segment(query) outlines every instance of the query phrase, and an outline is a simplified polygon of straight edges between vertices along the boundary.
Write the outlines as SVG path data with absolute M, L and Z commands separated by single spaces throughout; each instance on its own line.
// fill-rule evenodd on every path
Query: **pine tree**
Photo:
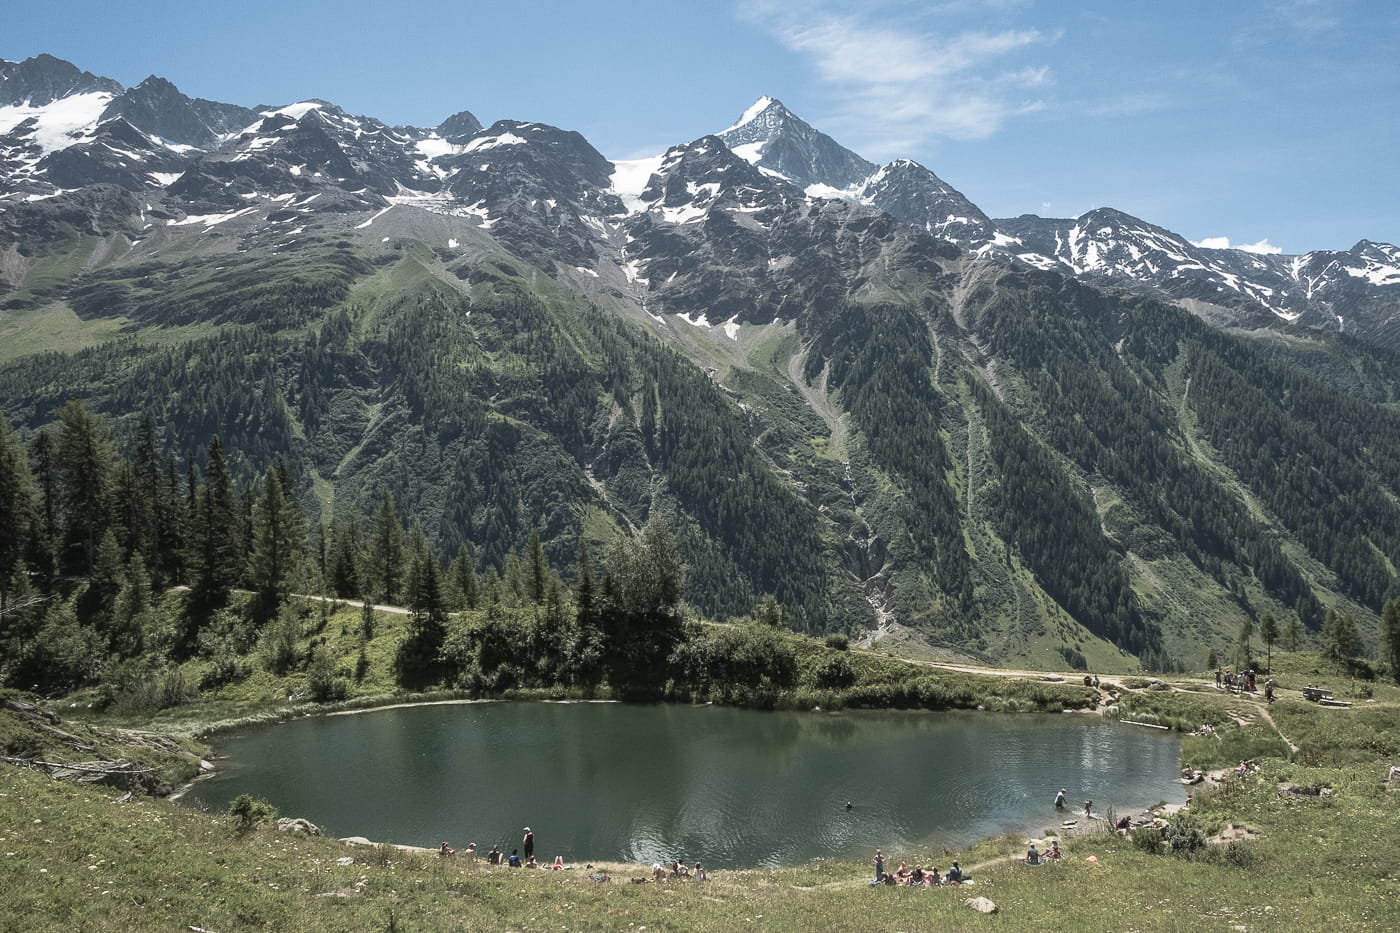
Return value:
M 114 604 L 109 632 L 109 645 L 112 652 L 121 657 L 137 657 L 145 650 L 145 632 L 151 622 L 151 582 L 140 551 L 132 554 L 124 574 L 122 585 Z
M 51 592 L 58 573 L 58 528 L 59 516 L 56 445 L 50 432 L 41 430 L 32 438 L 30 451 L 33 464 L 33 473 L 40 496 L 39 528 L 34 538 L 34 552 L 31 559 L 41 590 L 46 593 Z
M 1233 661 L 1238 668 L 1250 667 L 1252 655 L 1250 643 L 1254 633 L 1253 621 L 1247 616 L 1241 623 L 1233 656 Z
M 1259 633 L 1266 646 L 1266 669 L 1271 670 L 1271 652 L 1272 646 L 1279 638 L 1279 629 L 1277 621 L 1271 612 L 1265 612 L 1260 619 Z
M 29 468 L 24 447 L 4 417 L 0 414 L 0 611 L 7 607 L 10 582 L 17 572 L 26 568 L 28 555 L 33 551 L 39 529 L 39 494 Z
M 202 619 L 210 612 L 226 604 L 231 590 L 240 576 L 240 521 L 232 484 L 220 439 L 216 436 L 209 444 L 206 482 L 197 489 L 190 545 L 191 603 L 197 617 Z
M 369 588 L 365 583 L 361 567 L 365 562 L 365 558 L 359 518 L 352 516 L 343 522 L 333 518 L 330 527 L 330 552 L 327 558 L 330 590 L 337 596 L 348 598 L 368 593 Z
M 263 492 L 254 506 L 253 521 L 253 544 L 250 559 L 251 584 L 257 596 L 258 608 L 262 618 L 270 618 L 277 610 L 299 573 L 305 556 L 305 522 L 301 510 L 285 485 L 284 472 L 270 467 L 263 477 Z
M 480 597 L 471 544 L 464 541 L 449 568 L 449 587 L 452 603 L 459 609 L 473 610 L 478 608 Z
M 63 546 L 62 565 L 68 572 L 81 576 L 90 572 L 96 558 L 97 548 L 110 524 L 111 500 L 114 486 L 115 456 L 105 423 L 88 409 L 80 400 L 73 399 L 58 412 L 61 423 L 57 442 L 58 492 Z
M 1400 685 L 1400 596 L 1388 601 L 1383 608 L 1380 626 L 1381 643 L 1385 661 L 1389 668 L 1393 679 Z
M 374 568 L 374 582 L 377 587 L 379 600 L 387 604 L 394 604 L 400 593 L 403 581 L 403 529 L 390 491 L 386 489 L 382 494 L 372 521 L 371 552 Z
M 1322 630 L 1321 637 L 1324 654 L 1331 659 L 1340 663 L 1348 664 L 1356 658 L 1361 648 L 1360 636 L 1355 623 L 1350 615 L 1334 608 L 1328 610 Z
M 1295 615 L 1289 618 L 1281 639 L 1283 647 L 1290 651 L 1298 651 L 1305 645 L 1306 635 L 1300 619 Z
M 539 528 L 531 529 L 527 545 L 528 577 L 527 581 L 528 595 L 531 602 L 538 606 L 544 601 L 551 573 L 543 548 Z
M 161 460 L 156 444 L 154 426 L 149 416 L 144 416 L 140 425 L 133 469 L 135 505 L 130 509 L 128 550 L 141 554 L 148 567 L 160 567 L 162 547 L 162 502 L 166 494 L 162 481 Z
M 125 580 L 127 562 L 114 530 L 110 528 L 105 532 L 97 550 L 93 567 L 87 582 L 87 587 L 78 601 L 77 608 L 80 621 L 95 628 L 106 636 L 110 633 L 113 610 L 119 593 Z
M 441 594 L 440 573 L 436 559 L 431 555 L 420 529 L 415 529 L 408 579 L 408 598 L 412 614 L 408 633 L 400 644 L 396 657 L 396 668 L 400 683 L 405 687 L 420 688 L 437 680 L 441 673 L 441 652 L 446 639 L 446 614 Z

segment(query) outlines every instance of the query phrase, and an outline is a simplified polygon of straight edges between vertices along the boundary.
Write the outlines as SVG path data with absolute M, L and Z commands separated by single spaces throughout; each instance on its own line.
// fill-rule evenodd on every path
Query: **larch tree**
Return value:
M 1400 685 L 1400 597 L 1389 600 L 1383 607 L 1380 627 L 1381 643 L 1384 657 L 1393 679 Z

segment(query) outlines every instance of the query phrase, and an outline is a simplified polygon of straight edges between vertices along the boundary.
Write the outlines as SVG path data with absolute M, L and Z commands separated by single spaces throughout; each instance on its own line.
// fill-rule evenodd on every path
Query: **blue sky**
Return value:
M 431 125 L 464 108 L 488 124 L 498 118 L 541 121 L 580 131 L 609 158 L 635 158 L 725 128 L 761 94 L 779 98 L 795 113 L 869 159 L 913 158 L 930 168 L 992 215 L 1072 216 L 1097 206 L 1113 206 L 1199 241 L 1214 237 L 1297 252 L 1348 248 L 1361 237 L 1400 244 L 1400 5 L 1390 0 L 1186 0 L 1170 4 L 1095 0 L 790 0 L 483 2 L 246 0 L 237 4 L 162 0 L 30 2 L 6 15 L 0 57 L 16 60 L 46 51 L 130 86 L 154 72 L 189 94 L 251 106 L 319 97 L 390 123 Z

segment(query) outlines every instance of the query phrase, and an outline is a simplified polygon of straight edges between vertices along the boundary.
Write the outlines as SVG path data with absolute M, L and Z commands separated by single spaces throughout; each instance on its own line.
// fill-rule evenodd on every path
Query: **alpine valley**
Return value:
M 746 614 L 772 594 L 797 630 L 917 640 L 974 660 L 1101 669 L 1195 667 L 1265 610 L 1317 633 L 1329 608 L 1349 614 L 1372 643 L 1381 607 L 1400 590 L 1400 248 L 1362 239 L 1349 251 L 1286 256 L 1197 247 L 1175 233 L 1106 207 L 1073 219 L 991 218 L 931 171 L 909 160 L 875 166 L 763 97 L 731 127 L 642 161 L 612 162 L 575 131 L 504 119 L 487 128 L 465 111 L 430 129 L 387 125 L 320 100 L 252 108 L 187 97 L 161 77 L 127 88 L 50 56 L 0 63 L 0 410 L 30 440 L 74 397 L 103 418 L 128 452 L 148 418 L 163 457 L 196 470 L 217 434 L 243 486 L 280 458 L 308 513 L 324 520 L 369 514 L 385 489 L 443 561 L 470 542 L 479 571 L 497 568 L 537 530 L 550 564 L 567 575 L 580 540 L 601 544 L 667 514 L 686 568 L 685 599 L 697 614 L 717 619 Z

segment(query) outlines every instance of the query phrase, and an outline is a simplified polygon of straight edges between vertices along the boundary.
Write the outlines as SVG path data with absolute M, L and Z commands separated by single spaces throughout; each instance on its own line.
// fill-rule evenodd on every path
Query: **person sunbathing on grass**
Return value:
M 1050 849 L 1045 853 L 1044 858 L 1047 859 L 1059 859 L 1063 858 L 1063 854 L 1057 840 L 1052 842 Z

